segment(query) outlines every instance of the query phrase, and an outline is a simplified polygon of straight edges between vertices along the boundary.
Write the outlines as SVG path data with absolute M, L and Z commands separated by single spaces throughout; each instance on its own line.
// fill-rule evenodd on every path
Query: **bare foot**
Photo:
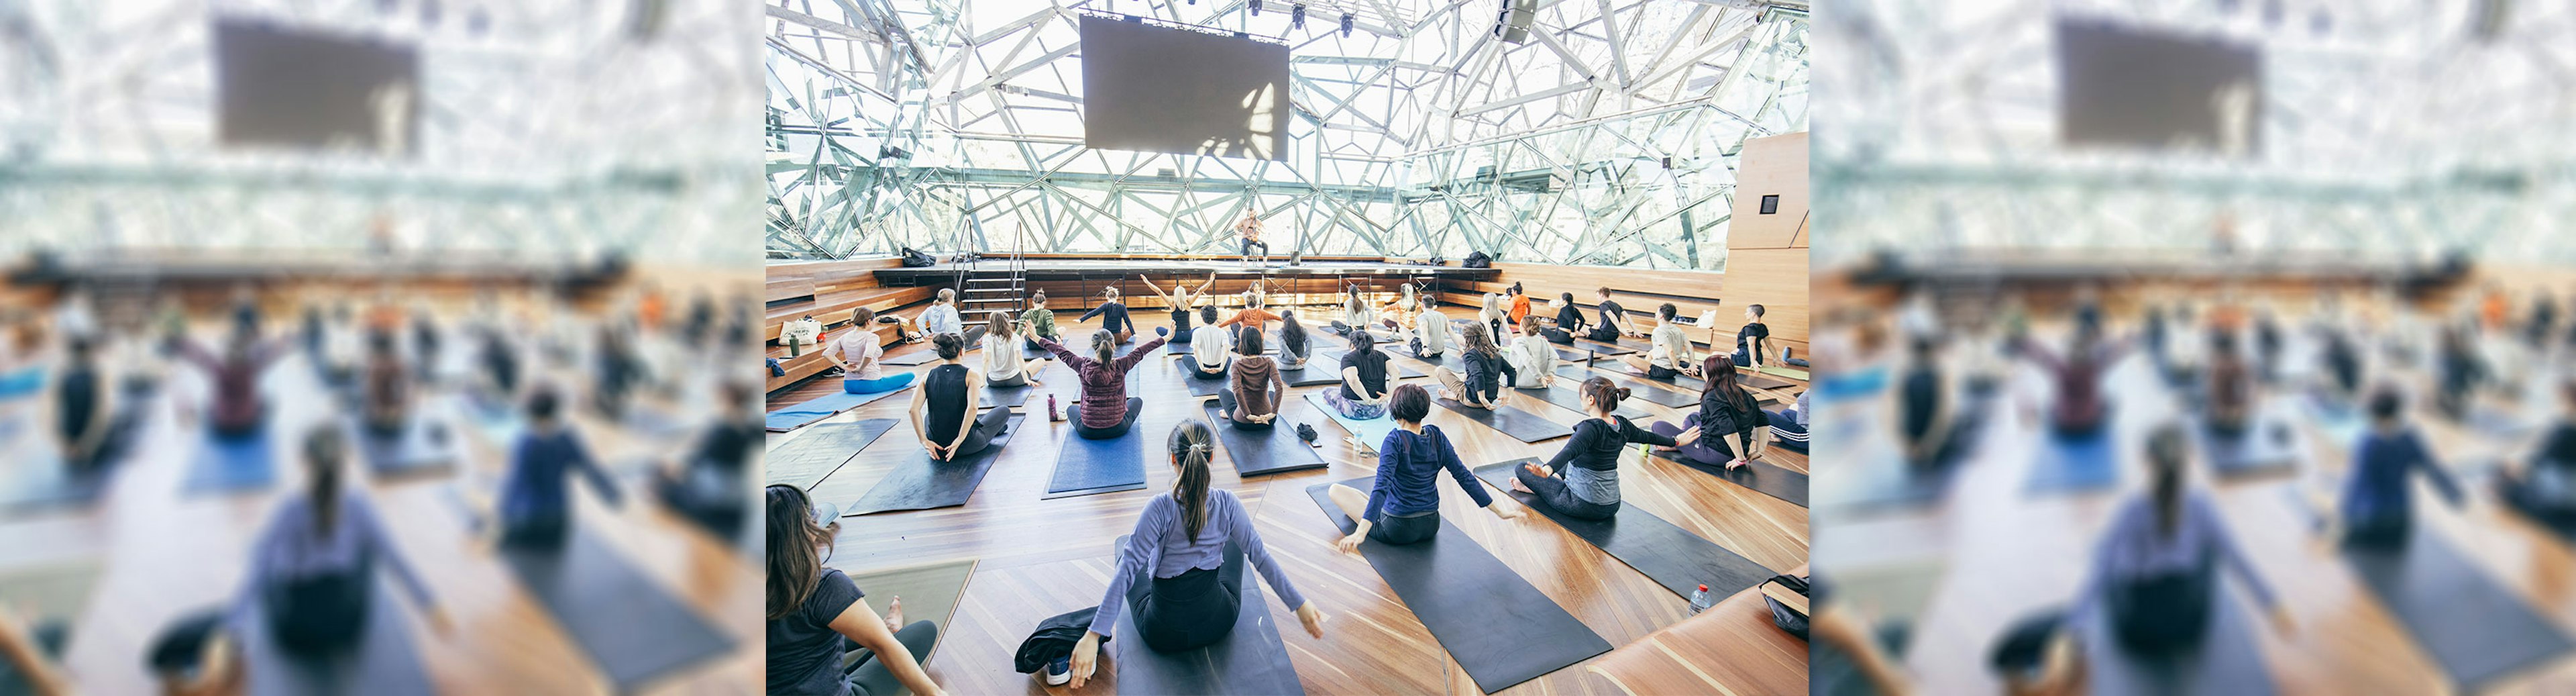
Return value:
M 1510 489 L 1515 492 L 1526 493 L 1533 493 L 1521 480 L 1516 477 L 1510 480 Z
M 885 618 L 889 631 L 899 631 L 903 625 L 903 616 L 901 598 L 896 595 L 889 603 Z

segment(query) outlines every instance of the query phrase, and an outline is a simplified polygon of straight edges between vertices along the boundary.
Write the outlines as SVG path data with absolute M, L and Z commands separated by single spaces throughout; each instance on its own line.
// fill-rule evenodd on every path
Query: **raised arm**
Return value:
M 1156 297 L 1162 300 L 1169 306 L 1178 307 L 1178 300 L 1172 296 L 1164 294 L 1155 283 L 1139 274 L 1136 278 Z M 1175 291 L 1180 290 L 1177 282 Z
M 1114 364 L 1117 370 L 1122 374 L 1130 370 L 1139 362 L 1152 353 L 1156 349 L 1161 347 L 1169 340 L 1167 336 L 1158 337 L 1130 351 L 1125 355 L 1115 359 Z

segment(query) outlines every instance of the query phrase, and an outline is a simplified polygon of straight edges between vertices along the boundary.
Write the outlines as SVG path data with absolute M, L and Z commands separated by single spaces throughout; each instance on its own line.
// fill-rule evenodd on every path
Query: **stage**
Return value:
M 1158 277 L 1202 277 L 1213 271 L 1220 279 L 1240 281 L 1255 277 L 1288 280 L 1367 278 L 1378 282 L 1405 281 L 1487 281 L 1500 274 L 1496 269 L 1403 264 L 1380 261 L 1308 260 L 1301 265 L 1288 265 L 1282 256 L 1275 256 L 1270 264 L 1248 266 L 1236 260 L 1148 258 L 1034 258 L 1026 261 L 1021 273 L 1028 281 L 1104 281 L 1140 275 Z M 873 272 L 880 284 L 889 286 L 916 286 L 948 283 L 965 270 L 978 274 L 1007 274 L 1013 266 L 1007 257 L 993 257 L 971 264 L 946 263 L 925 267 L 879 269 Z

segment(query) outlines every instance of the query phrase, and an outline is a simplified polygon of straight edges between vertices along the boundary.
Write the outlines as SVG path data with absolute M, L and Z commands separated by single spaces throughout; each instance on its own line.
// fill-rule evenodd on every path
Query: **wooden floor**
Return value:
M 1043 686 L 1012 669 L 1012 652 L 1042 618 L 1098 604 L 1114 568 L 1107 549 L 1115 538 L 1131 531 L 1145 502 L 1171 487 L 1175 475 L 1160 454 L 1162 436 L 1184 419 L 1202 419 L 1201 399 L 1190 398 L 1175 360 L 1156 356 L 1137 367 L 1147 406 L 1136 429 L 1149 437 L 1146 490 L 1040 501 L 1068 426 L 1041 417 L 1049 392 L 1068 403 L 1078 389 L 1069 379 L 1048 382 L 1029 398 L 1028 418 L 966 506 L 847 518 L 828 565 L 854 573 L 942 560 L 981 559 L 954 620 L 927 669 L 951 693 L 1077 693 Z M 1370 475 L 1376 463 L 1342 440 L 1346 434 L 1301 397 L 1328 386 L 1292 389 L 1283 411 L 1286 422 L 1315 424 L 1329 468 L 1243 480 L 1223 455 L 1214 464 L 1215 485 L 1235 492 L 1253 513 L 1256 526 L 1299 590 L 1331 616 L 1320 641 L 1302 633 L 1289 609 L 1270 603 L 1305 689 L 1313 694 L 1479 693 L 1364 559 L 1332 548 L 1339 532 L 1304 492 L 1307 485 Z M 1615 646 L 1627 645 L 1685 618 L 1687 601 L 1536 514 L 1506 523 L 1479 509 L 1444 475 L 1441 515 Z M 1631 450 L 1621 467 L 1625 500 L 1775 570 L 1804 566 L 1809 548 L 1806 509 Z M 1723 627 L 1754 647 L 1729 669 L 1713 671 L 1736 693 L 1804 693 L 1805 650 L 1767 621 L 1741 615 Z M 813 489 L 823 499 L 855 500 L 916 446 L 899 425 Z M 1526 444 L 1435 407 L 1429 422 L 1447 431 L 1470 466 L 1557 452 L 1564 439 Z M 1585 668 L 1603 656 L 1506 690 L 1507 694 L 1620 693 L 1620 685 Z M 1507 404 L 1571 425 L 1583 416 L 1506 390 Z M 905 400 L 891 397 L 833 419 L 901 418 Z M 820 380 L 770 400 L 773 408 L 838 389 L 837 380 Z M 1775 448 L 1773 462 L 1804 471 L 1805 457 Z M 1115 693 L 1114 670 L 1104 662 L 1105 680 L 1078 693 Z M 1681 413 L 1639 400 L 1631 403 L 1678 423 Z M 1086 336 L 1092 327 L 1065 326 L 1069 336 Z M 773 447 L 801 434 L 773 435 Z
M 1956 480 L 1946 504 L 1923 510 L 1850 513 L 1820 507 L 1816 521 L 1831 530 L 1816 550 L 1817 567 L 1847 605 L 1872 621 L 1909 625 L 1911 638 L 1900 663 L 1926 693 L 1994 693 L 2001 683 L 1985 666 L 1988 653 L 2011 622 L 2072 600 L 2109 514 L 2147 486 L 2137 444 L 2152 423 L 2178 414 L 2180 406 L 2140 355 L 2132 355 L 2107 376 L 2107 393 L 2116 396 L 2123 481 L 2116 492 L 2035 499 L 2022 495 L 2049 392 L 2048 380 L 2027 365 L 2013 366 L 2005 401 L 1987 413 L 1994 423 Z M 2281 693 L 2450 693 L 2460 688 L 2312 527 L 2313 500 L 2332 501 L 2350 467 L 2351 441 L 2331 436 L 2301 407 L 2304 368 L 2291 364 L 2283 386 L 2266 387 L 2267 407 L 2287 409 L 2309 454 L 2294 474 L 2235 481 L 2217 480 L 2195 451 L 2192 484 L 2210 493 L 2256 570 L 2285 602 L 2298 627 L 2288 635 L 2258 627 L 2256 641 Z M 2473 433 L 2430 414 L 2422 371 L 2387 361 L 2372 336 L 2368 376 L 2408 387 L 2411 420 L 2470 496 L 2465 510 L 2444 505 L 2428 485 L 2417 485 L 2417 520 L 2468 558 L 2475 567 L 2562 630 L 2576 635 L 2576 547 L 2501 504 L 2475 462 L 2488 456 L 2532 451 L 2537 441 L 2500 441 Z M 1866 402 L 1818 403 L 1824 478 L 1842 477 L 1864 452 L 1885 451 L 1893 410 L 1891 392 Z M 2489 693 L 2565 693 L 2576 688 L 2576 654 L 2563 656 L 2492 684 Z M 2543 367 L 2514 381 L 2552 385 L 2556 370 Z M 2284 354 L 2307 351 L 2305 342 L 2292 342 Z M 2564 364 L 2564 354 L 2532 365 Z M 2227 601 L 2251 601 L 2239 592 Z
M 151 405 L 139 452 L 119 468 L 110 492 L 97 507 L 0 516 L 0 585 L 58 568 L 93 568 L 89 593 L 71 593 L 73 636 L 62 661 L 85 694 L 157 693 L 144 668 L 144 650 L 157 631 L 183 613 L 217 606 L 236 596 L 247 567 L 248 547 L 284 495 L 300 495 L 302 474 L 289 437 L 275 435 L 279 481 L 267 491 L 226 496 L 182 494 L 179 483 L 202 438 L 198 413 L 209 389 L 194 369 L 174 369 Z M 348 469 L 385 519 L 395 542 L 455 624 L 449 634 L 433 632 L 407 600 L 399 601 L 424 665 L 443 694 L 606 693 L 613 685 L 483 541 L 472 537 L 454 491 L 466 482 L 479 489 L 494 489 L 506 465 L 502 442 L 448 410 L 452 397 L 440 391 L 424 398 L 425 413 L 439 414 L 463 438 L 468 459 L 460 474 L 397 482 L 370 481 L 362 463 Z M 763 684 L 762 571 L 746 539 L 717 538 L 660 507 L 632 475 L 621 478 L 627 504 L 612 509 L 591 493 L 576 493 L 578 526 L 601 535 L 624 559 L 734 642 L 732 651 L 646 685 L 647 693 L 757 693 Z M 273 365 L 264 381 L 276 423 L 309 425 L 334 416 L 307 361 L 299 354 Z M 575 419 L 594 455 L 612 463 L 676 451 L 677 445 L 630 434 L 591 418 L 585 408 Z M 20 401 L 17 414 L 51 422 L 43 404 Z M 567 384 L 578 383 L 569 365 L 537 368 Z M 701 356 L 686 372 L 712 375 L 715 361 Z

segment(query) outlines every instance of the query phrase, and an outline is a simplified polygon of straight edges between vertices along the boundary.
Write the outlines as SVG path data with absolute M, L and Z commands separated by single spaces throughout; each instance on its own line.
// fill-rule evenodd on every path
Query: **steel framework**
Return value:
M 1290 26 L 1290 2 L 1275 0 L 1259 15 L 1244 0 L 1088 0 L 1069 4 L 983 0 L 776 0 L 768 5 L 768 251 L 772 258 L 841 258 L 913 248 L 1140 253 L 1223 252 L 1232 222 L 1248 212 L 1265 217 L 1283 252 L 1458 257 L 1477 249 L 1508 259 L 1721 270 L 1737 153 L 1746 138 L 1806 130 L 1808 33 L 1804 3 L 1569 0 L 1544 3 L 1527 41 L 1516 46 L 1493 38 L 1492 3 L 1477 1 L 1313 0 L 1303 29 Z M 1281 162 L 1086 149 L 1081 141 L 1078 16 L 1083 10 L 1124 13 L 1279 38 L 1292 45 L 1291 159 Z

